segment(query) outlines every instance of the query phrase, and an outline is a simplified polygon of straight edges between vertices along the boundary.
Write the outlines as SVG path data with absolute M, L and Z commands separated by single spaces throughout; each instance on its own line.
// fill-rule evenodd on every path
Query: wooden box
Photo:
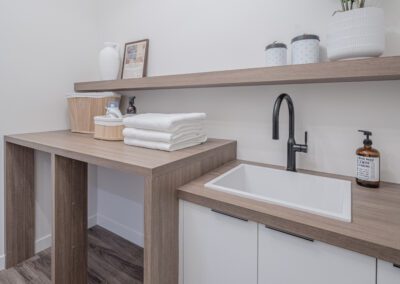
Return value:
M 92 134 L 95 130 L 94 119 L 95 116 L 101 116 L 106 114 L 106 108 L 109 104 L 113 102 L 119 104 L 121 96 L 113 93 L 108 93 L 104 95 L 102 94 L 81 94 L 75 94 L 67 97 L 69 109 L 70 125 L 72 132 L 84 133 L 88 133 Z

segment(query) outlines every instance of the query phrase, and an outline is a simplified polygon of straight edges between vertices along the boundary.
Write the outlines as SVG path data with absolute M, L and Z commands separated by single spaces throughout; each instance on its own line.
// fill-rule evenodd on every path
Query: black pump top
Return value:
M 363 142 L 364 146 L 371 146 L 373 144 L 371 139 L 368 137 L 372 136 L 372 132 L 363 130 L 359 130 L 359 132 L 362 132 L 366 137 Z

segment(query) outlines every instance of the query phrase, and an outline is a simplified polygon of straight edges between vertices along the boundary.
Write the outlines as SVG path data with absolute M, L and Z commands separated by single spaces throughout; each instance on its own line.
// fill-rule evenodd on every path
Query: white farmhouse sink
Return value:
M 205 186 L 210 189 L 226 192 L 253 199 L 283 206 L 347 222 L 351 222 L 351 182 L 349 181 L 306 174 L 292 172 L 245 164 L 241 164 L 222 175 L 208 182 Z

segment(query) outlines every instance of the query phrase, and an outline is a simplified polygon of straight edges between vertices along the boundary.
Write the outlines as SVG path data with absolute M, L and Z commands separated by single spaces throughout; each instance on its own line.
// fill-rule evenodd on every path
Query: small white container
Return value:
M 304 34 L 296 37 L 292 39 L 292 64 L 307 64 L 316 63 L 320 62 L 320 44 L 319 46 L 320 41 L 319 36 L 315 35 L 308 34 Z
M 283 43 L 274 42 L 266 47 L 265 49 L 266 57 L 266 66 L 269 67 L 278 66 L 282 66 L 287 64 L 287 46 Z
M 104 80 L 115 80 L 117 79 L 120 68 L 120 66 L 119 45 L 116 43 L 109 42 L 105 42 L 104 44 L 104 48 L 100 51 L 99 58 L 99 63 L 101 79 Z
M 328 32 L 328 46 L 327 44 L 328 58 L 331 60 L 336 60 L 357 58 L 370 57 L 378 57 L 382 55 L 385 49 L 385 28 L 384 13 L 383 9 L 374 7 L 367 7 L 343 12 L 337 12 L 331 19 Z

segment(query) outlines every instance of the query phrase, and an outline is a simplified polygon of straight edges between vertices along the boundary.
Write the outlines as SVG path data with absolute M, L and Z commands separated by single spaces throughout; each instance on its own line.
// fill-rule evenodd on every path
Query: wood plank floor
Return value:
M 88 283 L 102 283 L 123 284 L 127 283 L 134 284 L 143 283 L 143 249 L 112 233 L 99 226 L 96 226 L 88 230 L 89 249 L 88 250 Z M 20 264 L 13 268 L 6 270 L 0 271 L 0 284 L 24 284 L 28 283 L 35 284 L 44 284 L 51 283 L 50 279 L 51 269 L 51 248 L 39 253 L 32 258 Z

